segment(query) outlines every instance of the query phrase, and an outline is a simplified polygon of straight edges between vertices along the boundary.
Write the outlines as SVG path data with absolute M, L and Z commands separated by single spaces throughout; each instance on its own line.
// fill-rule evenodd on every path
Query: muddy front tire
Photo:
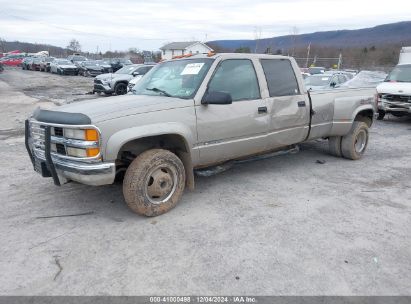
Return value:
M 123 193 L 126 203 L 135 213 L 151 217 L 163 214 L 175 207 L 181 198 L 184 190 L 185 182 L 185 171 L 184 166 L 180 159 L 173 153 L 167 150 L 159 149 L 153 149 L 144 152 L 134 159 L 128 168 L 125 175 L 123 183 Z
M 366 123 L 359 121 L 354 121 L 350 133 L 346 135 L 342 138 L 341 145 L 341 150 L 343 157 L 348 159 L 357 160 L 361 158 L 367 148 L 369 136 L 368 126 Z

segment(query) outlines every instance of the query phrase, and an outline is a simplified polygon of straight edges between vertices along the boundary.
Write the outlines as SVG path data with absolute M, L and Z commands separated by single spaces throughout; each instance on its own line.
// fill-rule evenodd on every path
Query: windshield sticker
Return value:
M 201 69 L 203 67 L 204 63 L 189 63 L 191 64 L 187 64 L 184 69 L 181 73 L 180 75 L 197 75 Z

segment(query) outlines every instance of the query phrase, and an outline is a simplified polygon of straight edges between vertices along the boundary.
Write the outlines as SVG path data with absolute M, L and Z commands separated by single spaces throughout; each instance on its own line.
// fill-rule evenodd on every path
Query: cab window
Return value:
M 252 61 L 248 59 L 229 59 L 221 62 L 208 85 L 208 90 L 227 93 L 231 95 L 232 101 L 250 100 L 261 99 L 260 94 L 259 85 Z
M 260 59 L 266 78 L 269 91 L 270 97 L 275 97 L 295 95 L 299 95 L 299 89 L 296 77 L 290 61 L 285 59 Z

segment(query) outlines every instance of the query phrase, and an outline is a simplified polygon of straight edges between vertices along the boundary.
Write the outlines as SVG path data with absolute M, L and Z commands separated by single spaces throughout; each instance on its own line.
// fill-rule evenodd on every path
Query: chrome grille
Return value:
M 79 161 L 96 162 L 101 162 L 101 154 L 91 157 L 81 157 L 68 155 L 68 148 L 82 149 L 95 148 L 99 148 L 100 144 L 99 140 L 95 141 L 91 141 L 68 138 L 64 137 L 64 126 L 39 122 L 35 120 L 29 120 L 29 144 L 35 156 L 41 159 L 45 160 L 45 132 L 46 126 L 50 126 L 50 148 L 52 157 L 57 157 L 61 159 L 66 159 Z M 96 129 L 96 127 L 91 125 L 75 125 L 79 129 Z M 73 128 L 75 126 L 66 126 L 69 128 Z
M 389 94 L 384 94 L 383 93 L 382 98 L 388 101 L 393 101 L 404 102 L 411 103 L 411 96 L 407 95 L 403 95 Z
M 30 134 L 33 141 L 33 145 L 34 149 L 36 149 L 44 151 L 45 149 L 45 126 L 39 124 L 31 123 L 30 124 L 30 130 L 31 134 Z
M 44 158 L 45 144 L 45 126 L 37 122 L 30 122 L 30 135 L 32 138 L 34 153 L 38 156 Z M 65 146 L 60 144 L 51 143 L 51 151 L 61 155 L 67 155 L 66 152 Z M 57 137 L 63 137 L 63 129 L 59 127 L 51 127 L 51 134 Z
M 54 135 L 57 136 L 63 137 L 63 129 L 59 127 L 54 127 Z

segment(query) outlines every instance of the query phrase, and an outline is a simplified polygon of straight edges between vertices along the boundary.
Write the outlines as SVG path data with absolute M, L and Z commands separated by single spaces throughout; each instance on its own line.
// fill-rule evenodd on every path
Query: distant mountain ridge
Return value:
M 339 47 L 343 48 L 352 47 L 366 47 L 374 45 L 394 44 L 411 45 L 411 21 L 404 21 L 402 22 L 380 25 L 370 28 L 366 28 L 355 30 L 341 30 L 317 32 L 306 34 L 281 36 L 256 40 L 218 40 L 206 42 L 212 46 L 216 46 L 223 49 L 234 50 L 241 47 L 248 47 L 253 51 L 257 45 L 257 51 L 262 52 L 269 48 L 273 51 L 280 49 L 289 49 L 293 47 L 307 47 L 310 43 L 314 45 L 320 46 Z
M 31 43 L 27 42 L 13 41 L 3 41 L 3 47 L 5 50 L 7 52 L 15 50 L 20 50 L 21 52 L 28 53 L 36 53 L 42 51 L 49 51 L 53 56 L 60 55 L 67 55 L 68 49 L 56 46 L 45 44 Z

